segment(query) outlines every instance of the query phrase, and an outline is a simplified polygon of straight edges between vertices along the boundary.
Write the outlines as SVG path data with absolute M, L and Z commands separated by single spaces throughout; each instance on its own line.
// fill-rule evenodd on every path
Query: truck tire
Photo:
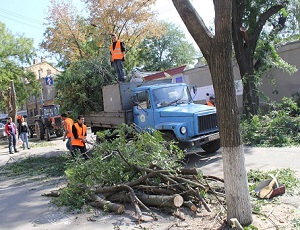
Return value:
M 203 145 L 201 145 L 201 147 L 205 152 L 209 153 L 213 153 L 220 149 L 220 139 L 218 139 L 207 143 Z
M 50 141 L 50 131 L 47 127 L 45 130 L 46 140 L 49 141 Z
M 162 135 L 165 141 L 169 142 L 172 141 L 172 140 L 177 142 L 177 139 L 173 131 L 163 131 L 163 135 Z
M 45 131 L 43 125 L 44 124 L 40 121 L 36 121 L 35 124 L 35 129 L 36 135 L 38 140 L 44 140 Z
M 64 132 L 62 129 L 58 129 L 55 131 L 56 137 L 62 137 Z
M 163 132 L 162 136 L 167 143 L 166 142 L 165 146 L 169 151 L 170 149 L 170 143 L 171 141 L 175 141 L 176 144 L 179 144 L 177 143 L 178 141 L 176 137 L 176 136 L 173 131 L 163 131 Z

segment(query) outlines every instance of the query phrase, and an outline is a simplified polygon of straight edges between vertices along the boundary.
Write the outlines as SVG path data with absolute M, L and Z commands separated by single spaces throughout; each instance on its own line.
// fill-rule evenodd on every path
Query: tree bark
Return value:
M 227 207 L 227 221 L 229 222 L 231 218 L 237 218 L 242 225 L 248 225 L 252 223 L 252 216 L 245 164 L 244 159 L 242 141 L 240 130 L 239 112 L 236 99 L 234 81 L 232 63 L 232 23 L 231 19 L 232 13 L 232 0 L 214 0 L 215 14 L 215 34 L 212 38 L 211 33 L 206 31 L 206 27 L 189 0 L 172 0 L 175 6 L 186 26 L 198 45 L 207 61 L 212 76 L 213 86 L 215 91 L 216 101 L 216 108 L 218 112 L 218 123 L 220 131 L 223 161 L 225 188 Z

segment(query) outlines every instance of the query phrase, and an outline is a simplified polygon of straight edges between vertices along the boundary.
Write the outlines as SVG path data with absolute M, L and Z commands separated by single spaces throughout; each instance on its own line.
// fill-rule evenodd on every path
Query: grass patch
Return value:
M 63 176 L 66 169 L 66 165 L 69 160 L 68 156 L 63 155 L 61 156 L 50 156 L 52 157 L 39 156 L 29 157 L 19 161 L 0 167 L 0 171 L 4 170 L 5 168 L 5 172 L 6 176 L 11 177 L 22 175 L 31 176 L 38 176 L 42 174 L 49 177 L 56 177 Z

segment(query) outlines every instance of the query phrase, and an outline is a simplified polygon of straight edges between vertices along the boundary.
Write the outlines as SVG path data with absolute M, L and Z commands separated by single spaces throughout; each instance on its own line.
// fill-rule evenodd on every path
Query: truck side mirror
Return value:
M 134 105 L 138 105 L 138 99 L 136 94 L 135 93 L 132 97 L 132 101 Z
M 193 87 L 192 85 L 193 94 L 196 95 L 197 93 L 197 88 L 195 84 Z

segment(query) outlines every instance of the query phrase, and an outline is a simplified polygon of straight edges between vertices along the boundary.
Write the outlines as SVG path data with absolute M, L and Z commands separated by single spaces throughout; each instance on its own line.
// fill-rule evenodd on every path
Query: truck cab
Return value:
M 199 147 L 203 148 L 206 152 L 216 152 L 220 147 L 220 140 L 217 119 L 216 108 L 211 106 L 196 104 L 193 101 L 188 87 L 185 83 L 170 84 L 166 84 L 145 85 L 133 89 L 132 99 L 133 103 L 133 113 L 134 123 L 141 129 L 153 128 L 162 132 L 163 132 L 165 139 L 178 141 L 179 147 L 190 150 L 195 149 Z

